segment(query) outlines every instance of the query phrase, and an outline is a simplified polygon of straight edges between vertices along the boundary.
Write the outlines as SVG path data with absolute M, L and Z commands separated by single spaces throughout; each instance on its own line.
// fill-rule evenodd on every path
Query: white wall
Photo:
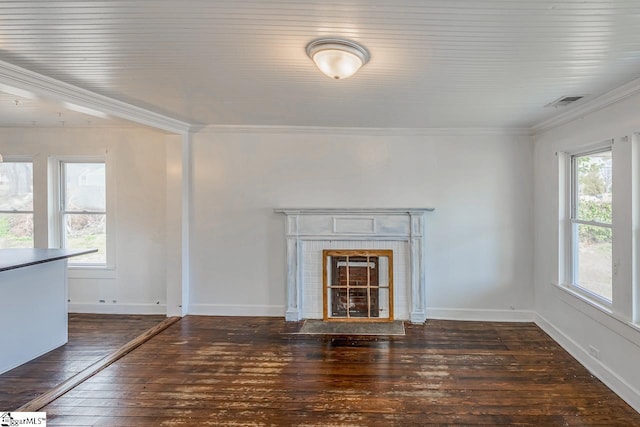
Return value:
M 539 317 L 538 323 L 579 360 L 636 409 L 640 410 L 640 328 L 630 326 L 630 298 L 626 297 L 614 302 L 615 316 L 609 315 L 554 285 L 558 280 L 558 170 L 555 152 L 575 150 L 582 146 L 610 139 L 614 139 L 614 169 L 626 171 L 621 177 L 624 181 L 614 181 L 614 221 L 620 219 L 614 231 L 614 261 L 618 263 L 618 271 L 614 280 L 624 280 L 623 287 L 630 290 L 632 277 L 631 239 L 632 229 L 630 211 L 631 185 L 630 171 L 631 136 L 640 129 L 640 95 L 636 95 L 608 107 L 547 131 L 535 137 L 535 259 L 534 263 L 535 307 Z M 589 354 L 590 347 L 600 351 L 599 360 Z
M 166 313 L 165 245 L 166 233 L 165 197 L 166 191 L 165 134 L 144 129 L 0 129 L 0 153 L 6 156 L 15 155 L 24 155 L 32 157 L 34 162 L 34 196 L 36 200 L 36 247 L 47 247 L 46 184 L 47 160 L 49 156 L 79 155 L 103 155 L 107 152 L 115 167 L 116 179 L 115 197 L 116 237 L 115 278 L 69 278 L 70 311 L 133 313 Z
M 529 136 L 488 132 L 340 132 L 258 129 L 254 131 L 206 129 L 193 136 L 193 177 L 191 215 L 190 314 L 284 315 L 285 293 L 284 218 L 273 212 L 274 208 L 301 207 L 433 207 L 437 210 L 427 215 L 427 295 L 430 318 L 527 320 L 535 310 L 538 324 L 626 400 L 640 411 L 640 329 L 629 325 L 628 319 L 612 317 L 554 286 L 558 268 L 558 179 L 555 153 L 612 138 L 618 142 L 640 130 L 640 94 L 536 136 L 534 146 Z M 110 150 L 116 166 L 117 274 L 113 279 L 72 279 L 69 287 L 72 303 L 89 311 L 120 312 L 165 312 L 166 285 L 180 280 L 180 266 L 174 241 L 179 240 L 179 217 L 172 209 L 171 195 L 181 193 L 177 187 L 179 169 L 164 153 L 178 153 L 179 141 L 146 129 L 0 129 L 0 154 L 32 156 L 36 167 L 35 187 L 46 188 L 46 157 L 57 155 L 98 155 Z M 37 191 L 36 244 L 46 247 L 46 194 Z M 589 355 L 590 345 L 600 351 L 599 361 Z
M 284 218 L 273 212 L 274 208 L 301 207 L 434 207 L 436 211 L 427 215 L 427 277 L 429 317 L 512 319 L 530 318 L 533 305 L 532 281 L 532 147 L 529 136 L 486 134 L 400 134 L 391 132 L 346 134 L 305 131 L 225 131 L 209 128 L 193 136 L 193 185 L 191 265 L 192 280 L 190 313 L 206 314 L 283 315 L 285 298 L 285 269 Z
M 489 132 L 443 132 L 439 134 L 379 132 L 348 134 L 293 130 L 225 131 L 207 129 L 193 136 L 193 176 L 191 224 L 191 266 L 190 313 L 283 316 L 285 295 L 284 218 L 272 210 L 279 207 L 436 207 L 436 211 L 427 215 L 428 303 L 430 318 L 528 319 L 533 305 L 532 278 L 532 149 L 529 137 Z M 175 152 L 179 140 L 145 129 L 0 129 L 0 152 L 6 155 L 33 155 L 35 167 L 37 246 L 46 246 L 46 164 L 48 156 L 104 154 L 108 149 L 116 170 L 116 278 L 70 280 L 71 310 L 101 312 L 165 312 L 166 287 L 180 278 L 180 261 L 177 257 L 180 225 L 171 208 L 175 167 L 164 152 Z

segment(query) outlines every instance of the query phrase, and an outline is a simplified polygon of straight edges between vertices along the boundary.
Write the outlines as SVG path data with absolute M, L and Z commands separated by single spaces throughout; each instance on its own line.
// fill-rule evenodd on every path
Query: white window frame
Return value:
M 573 146 L 569 149 L 556 152 L 558 160 L 558 215 L 557 278 L 552 280 L 557 296 L 561 301 L 588 316 L 632 342 L 636 341 L 640 330 L 640 132 L 635 132 L 631 137 L 625 136 L 600 142 L 592 145 Z M 571 239 L 572 227 L 570 220 L 572 183 L 571 178 L 571 156 L 605 149 L 611 147 L 613 166 L 613 184 L 616 193 L 613 199 L 612 225 L 614 238 L 612 242 L 613 274 L 613 302 L 606 304 L 571 284 L 573 264 L 571 259 L 572 243 Z
M 592 225 L 589 221 L 574 220 L 575 211 L 574 202 L 574 197 L 576 190 L 574 178 L 575 174 L 573 158 L 577 157 L 611 150 L 614 158 L 614 142 L 612 138 L 595 144 L 587 145 L 568 151 L 557 153 L 559 170 L 559 191 L 558 195 L 559 211 L 559 224 L 558 283 L 559 287 L 589 304 L 608 314 L 613 314 L 614 302 L 609 300 L 582 287 L 575 283 L 577 264 L 574 254 L 578 249 L 577 241 L 574 237 L 574 230 L 578 224 Z M 613 231 L 615 217 L 611 225 Z M 593 224 L 600 227 L 600 222 Z M 612 285 L 616 286 L 614 277 Z M 616 246 L 614 241 L 611 246 Z
M 632 267 L 631 278 L 632 288 L 631 290 L 632 298 L 631 305 L 632 321 L 635 326 L 640 328 L 640 132 L 634 132 L 631 137 L 631 205 L 632 257 Z
M 33 237 L 33 247 L 35 247 L 36 235 L 36 231 L 35 226 L 36 224 L 35 211 L 35 169 L 33 158 L 25 156 L 11 156 L 5 155 L 3 161 L 5 163 L 30 163 L 32 166 L 32 182 L 33 206 L 31 211 L 0 210 L 0 214 L 31 214 L 34 226 Z
M 49 158 L 49 246 L 63 248 L 63 234 L 62 221 L 66 212 L 63 212 L 62 189 L 64 182 L 63 163 L 104 163 L 106 176 L 106 255 L 106 264 L 87 264 L 73 263 L 73 257 L 69 261 L 69 278 L 115 278 L 116 237 L 115 226 L 115 178 L 112 172 L 113 162 L 112 157 L 107 154 L 95 156 L 58 156 Z
M 577 283 L 578 271 L 579 267 L 577 254 L 579 249 L 578 229 L 579 225 L 583 225 L 607 228 L 613 231 L 613 217 L 611 224 L 603 223 L 596 221 L 588 221 L 577 219 L 577 212 L 578 206 L 577 199 L 578 190 L 577 173 L 577 158 L 605 152 L 611 152 L 613 158 L 613 146 L 610 140 L 607 145 L 593 149 L 571 153 L 569 159 L 570 163 L 569 178 L 570 190 L 568 194 L 569 200 L 570 244 L 570 251 L 571 271 L 569 285 L 576 292 L 588 298 L 605 307 L 611 309 L 613 300 L 609 300 L 600 295 L 589 290 Z M 613 274 L 612 276 L 612 288 L 613 286 Z

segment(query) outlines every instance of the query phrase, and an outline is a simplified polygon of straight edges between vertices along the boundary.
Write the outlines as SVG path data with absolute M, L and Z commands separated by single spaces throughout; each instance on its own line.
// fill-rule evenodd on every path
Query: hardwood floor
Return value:
M 88 314 L 69 314 L 69 338 L 68 343 L 26 364 L 0 375 L 0 411 L 14 410 L 61 383 L 107 355 L 153 326 L 163 321 L 165 316 L 110 315 Z
M 287 334 L 299 326 L 276 318 L 236 318 L 188 316 L 44 408 L 50 426 L 206 426 L 210 425 L 275 426 L 417 426 L 440 425 L 623 426 L 640 425 L 640 415 L 592 376 L 534 324 L 429 321 L 424 325 L 408 325 L 405 337 L 337 337 Z

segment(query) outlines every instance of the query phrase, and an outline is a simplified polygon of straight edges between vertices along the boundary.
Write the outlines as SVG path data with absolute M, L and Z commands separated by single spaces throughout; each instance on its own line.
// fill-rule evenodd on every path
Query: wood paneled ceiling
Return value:
M 195 125 L 302 126 L 400 128 L 529 128 L 640 77 L 640 0 L 394 0 L 278 0 L 198 0 L 10 1 L 0 1 L 0 59 L 58 80 Z M 307 42 L 322 36 L 346 37 L 362 44 L 371 52 L 371 61 L 352 78 L 334 82 L 320 73 L 304 52 Z M 26 114 L 7 110 L 17 98 L 6 94 L 1 98 L 0 125 L 40 123 L 39 109 L 31 108 Z M 585 95 L 572 106 L 557 108 L 544 106 L 563 96 Z M 49 116 L 58 107 L 49 106 Z

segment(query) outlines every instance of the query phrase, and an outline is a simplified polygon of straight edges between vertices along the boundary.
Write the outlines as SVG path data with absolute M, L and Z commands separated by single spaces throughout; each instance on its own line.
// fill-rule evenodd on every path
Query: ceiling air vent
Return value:
M 583 96 L 564 96 L 544 106 L 547 107 L 564 107 L 569 105 L 585 97 Z

